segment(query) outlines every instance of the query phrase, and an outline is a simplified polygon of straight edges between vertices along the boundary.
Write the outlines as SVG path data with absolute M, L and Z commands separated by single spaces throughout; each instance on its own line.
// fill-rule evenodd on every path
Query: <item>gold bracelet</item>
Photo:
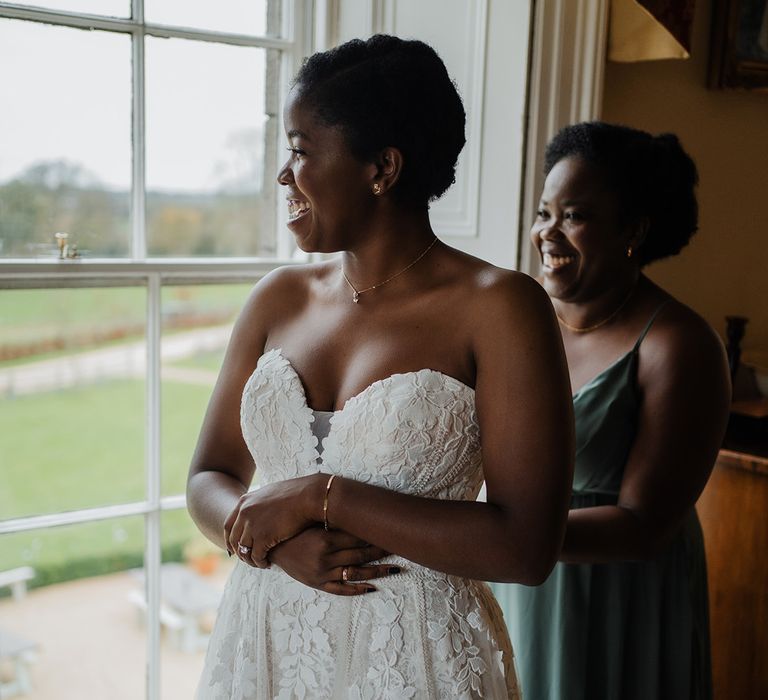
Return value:
M 336 475 L 332 474 L 328 480 L 326 485 L 324 498 L 323 505 L 323 515 L 324 529 L 329 532 L 328 511 L 329 494 L 334 479 Z

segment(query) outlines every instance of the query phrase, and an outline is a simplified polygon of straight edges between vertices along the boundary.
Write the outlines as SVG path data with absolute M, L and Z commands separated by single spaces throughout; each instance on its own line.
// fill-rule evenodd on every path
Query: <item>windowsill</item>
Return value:
M 56 258 L 32 258 L 28 259 L 0 259 L 0 277 L 10 277 L 95 276 L 102 274 L 125 276 L 133 276 L 151 273 L 161 273 L 170 277 L 203 273 L 217 273 L 229 276 L 240 273 L 250 278 L 257 277 L 283 265 L 296 264 L 298 260 L 270 258 L 155 258 L 142 260 L 97 258 L 60 259 Z

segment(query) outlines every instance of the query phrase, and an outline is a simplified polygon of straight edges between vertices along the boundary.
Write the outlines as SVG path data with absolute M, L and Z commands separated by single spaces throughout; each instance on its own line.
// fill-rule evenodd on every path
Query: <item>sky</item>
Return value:
M 81 164 L 103 185 L 117 189 L 128 189 L 131 179 L 131 48 L 129 35 L 52 26 L 34 22 L 0 18 L 0 184 L 14 177 L 36 162 L 64 159 Z M 244 176 L 263 155 L 265 50 L 175 39 L 146 38 L 146 60 L 147 188 L 190 192 L 211 190 Z M 145 18 L 150 22 L 259 34 L 264 32 L 266 0 L 228 0 L 219 3 L 176 0 L 145 0 Z M 127 17 L 130 4 L 127 0 L 49 0 L 46 7 Z

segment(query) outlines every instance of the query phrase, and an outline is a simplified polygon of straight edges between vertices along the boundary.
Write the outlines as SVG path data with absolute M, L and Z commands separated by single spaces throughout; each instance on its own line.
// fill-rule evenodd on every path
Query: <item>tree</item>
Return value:
M 128 230 L 130 197 L 128 192 L 114 192 L 101 185 L 96 177 L 80 164 L 62 160 L 36 162 L 12 180 L 0 186 L 0 254 L 7 257 L 25 257 L 46 252 L 55 253 L 54 233 L 60 231 L 67 232 L 80 249 L 89 249 L 92 255 L 107 256 L 127 254 L 129 241 Z

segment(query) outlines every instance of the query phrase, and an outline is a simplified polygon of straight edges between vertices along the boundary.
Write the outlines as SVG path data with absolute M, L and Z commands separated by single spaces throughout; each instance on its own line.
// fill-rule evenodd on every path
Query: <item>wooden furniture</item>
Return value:
M 738 451 L 725 449 L 721 450 L 709 482 L 696 505 L 704 532 L 708 569 L 714 691 L 714 700 L 749 700 L 768 697 L 768 450 L 743 451 L 741 444 Z

